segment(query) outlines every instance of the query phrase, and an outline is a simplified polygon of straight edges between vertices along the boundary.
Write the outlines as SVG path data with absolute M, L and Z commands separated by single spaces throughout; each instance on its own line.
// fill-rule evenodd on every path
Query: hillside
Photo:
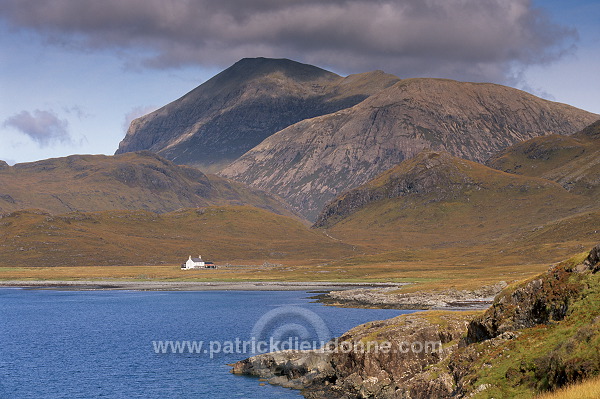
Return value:
M 389 251 L 406 248 L 481 246 L 493 244 L 506 255 L 527 245 L 542 245 L 579 239 L 586 243 L 598 239 L 594 226 L 600 225 L 600 214 L 597 203 L 587 197 L 570 193 L 558 184 L 544 179 L 508 174 L 474 162 L 454 157 L 445 152 L 423 152 L 411 159 L 403 162 L 364 185 L 349 191 L 328 204 L 317 220 L 315 227 L 326 228 L 330 234 L 345 241 Z M 569 227 L 558 228 L 561 224 Z
M 208 172 L 217 171 L 249 150 L 274 133 L 300 120 L 330 113 L 355 105 L 369 96 L 397 82 L 399 78 L 378 71 L 374 72 L 343 77 L 316 67 L 284 59 L 253 58 L 243 59 L 177 100 L 158 110 L 133 121 L 126 136 L 120 144 L 116 154 L 141 150 L 150 150 L 178 164 L 192 165 Z
M 0 166 L 0 212 L 8 212 L 22 209 L 35 208 L 58 214 L 74 211 L 131 210 L 144 210 L 156 212 L 168 212 L 183 208 L 190 208 L 214 205 L 254 205 L 280 214 L 293 215 L 286 204 L 273 196 L 217 176 L 208 176 L 191 167 L 178 166 L 150 152 L 139 152 L 114 156 L 92 155 L 78 155 L 10 166 Z
M 511 173 L 545 178 L 559 183 L 566 189 L 572 192 L 586 194 L 600 200 L 600 120 L 571 136 L 554 135 L 536 138 L 511 146 L 490 159 L 487 163 L 488 166 Z
M 186 260 L 189 255 L 200 255 L 210 260 L 232 262 L 239 260 L 261 264 L 266 261 L 301 260 L 304 264 L 342 257 L 351 252 L 351 247 L 328 238 L 319 232 L 310 230 L 297 220 L 252 207 L 226 206 L 184 210 L 161 214 L 145 211 L 74 212 L 61 215 L 52 215 L 40 211 L 26 210 L 0 215 L 0 266 L 11 267 L 85 266 L 178 264 Z
M 479 162 L 483 162 L 498 151 L 518 142 L 542 135 L 555 134 L 572 134 L 598 119 L 598 115 L 592 114 L 567 105 L 547 101 L 518 90 L 499 85 L 468 83 L 439 79 L 407 79 L 377 93 L 351 108 L 299 122 L 269 137 L 223 170 L 222 175 L 277 194 L 286 200 L 309 220 L 315 220 L 323 206 L 341 192 L 361 185 L 377 175 L 424 150 L 447 151 L 452 155 Z

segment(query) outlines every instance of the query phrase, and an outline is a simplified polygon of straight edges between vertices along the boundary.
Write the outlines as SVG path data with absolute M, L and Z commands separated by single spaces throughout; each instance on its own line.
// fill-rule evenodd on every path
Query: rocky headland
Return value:
M 232 373 L 259 376 L 274 384 L 301 390 L 306 398 L 451 398 L 532 396 L 536 392 L 552 389 L 600 374 L 600 356 L 596 349 L 600 340 L 600 252 L 600 244 L 592 250 L 552 267 L 546 272 L 520 284 L 508 286 L 497 295 L 491 307 L 484 312 L 462 312 L 430 311 L 405 315 L 383 321 L 371 322 L 354 328 L 328 344 L 325 349 L 314 351 L 285 351 L 259 355 L 233 364 Z M 369 342 L 388 346 L 386 351 L 366 347 Z

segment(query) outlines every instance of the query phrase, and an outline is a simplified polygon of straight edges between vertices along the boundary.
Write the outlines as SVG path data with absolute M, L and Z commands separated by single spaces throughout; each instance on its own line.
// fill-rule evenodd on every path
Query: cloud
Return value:
M 133 120 L 152 112 L 158 109 L 160 107 L 152 106 L 140 106 L 134 108 L 126 114 L 124 119 L 123 126 L 124 131 L 127 131 L 129 129 L 130 125 Z
M 55 142 L 68 143 L 72 142 L 68 129 L 68 121 L 59 119 L 57 115 L 52 111 L 38 110 L 34 110 L 33 113 L 26 111 L 22 111 L 12 116 L 5 120 L 3 125 L 6 127 L 11 127 L 26 135 L 36 142 L 42 147 L 46 147 Z
M 342 72 L 357 72 L 381 68 L 402 77 L 419 76 L 436 76 L 471 80 L 506 81 L 514 75 L 514 71 L 529 65 L 547 63 L 560 58 L 576 39 L 576 32 L 553 23 L 542 10 L 534 8 L 530 0 L 222 0 L 115 0 L 93 1 L 69 0 L 3 0 L 0 4 L 0 14 L 14 26 L 36 30 L 52 41 L 86 49 L 114 49 L 131 63 L 154 68 L 168 68 L 191 64 L 224 67 L 244 57 L 285 57 L 329 67 Z

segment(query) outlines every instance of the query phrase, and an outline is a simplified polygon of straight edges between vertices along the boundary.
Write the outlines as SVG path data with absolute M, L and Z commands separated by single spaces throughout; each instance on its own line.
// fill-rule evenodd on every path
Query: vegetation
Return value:
M 583 382 L 565 387 L 554 392 L 542 394 L 535 397 L 537 399 L 595 399 L 600 398 L 600 378 L 594 378 Z

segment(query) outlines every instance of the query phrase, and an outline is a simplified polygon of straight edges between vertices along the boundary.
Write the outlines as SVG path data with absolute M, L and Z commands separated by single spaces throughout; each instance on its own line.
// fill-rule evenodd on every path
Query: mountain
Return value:
M 217 171 L 249 150 L 274 133 L 298 121 L 330 113 L 353 106 L 371 95 L 397 82 L 399 78 L 379 71 L 343 77 L 319 68 L 285 59 L 252 58 L 243 59 L 177 100 L 132 122 L 126 136 L 120 144 L 116 154 L 141 150 L 150 150 L 178 164 L 192 165 L 208 172 Z
M 217 176 L 206 175 L 194 168 L 176 165 L 152 153 L 146 151 L 113 156 L 95 155 L 77 155 L 9 166 L 5 164 L 0 165 L 0 212 L 9 212 L 21 209 L 32 208 L 42 209 L 52 213 L 63 213 L 73 211 L 130 210 L 146 210 L 156 212 L 166 212 L 184 208 L 214 205 L 253 205 L 281 214 L 293 216 L 287 204 L 273 196 Z
M 325 204 L 343 191 L 359 186 L 384 171 L 424 150 L 447 151 L 453 155 L 474 161 L 483 162 L 497 152 L 517 142 L 548 134 L 571 134 L 597 120 L 599 116 L 567 105 L 544 100 L 518 90 L 494 84 L 468 83 L 439 79 L 405 79 L 369 97 L 355 106 L 326 115 L 301 121 L 269 137 L 223 170 L 221 175 L 276 194 L 285 199 L 309 220 L 314 220 Z
M 553 135 L 535 138 L 509 147 L 489 160 L 487 165 L 496 169 L 523 175 L 541 177 L 557 182 L 569 191 L 593 196 L 600 200 L 600 120 L 571 136 Z
M 298 220 L 249 206 L 215 206 L 198 209 L 188 209 L 162 214 L 146 211 L 121 211 L 75 212 L 59 215 L 51 215 L 42 211 L 26 210 L 0 215 L 0 266 L 20 267 L 35 266 L 45 267 L 58 266 L 77 266 L 178 264 L 186 260 L 188 256 L 202 254 L 206 259 L 219 262 L 252 262 L 249 264 L 261 264 L 266 261 L 274 262 L 295 260 L 307 264 L 319 263 L 329 259 L 343 257 L 352 251 L 351 247 L 329 238 L 317 231 L 311 231 Z
M 574 240 L 578 237 L 584 242 L 597 240 L 597 226 L 600 221 L 599 205 L 587 197 L 570 193 L 558 184 L 541 178 L 522 176 L 502 172 L 474 162 L 454 157 L 446 152 L 430 152 L 426 151 L 400 164 L 367 183 L 343 194 L 328 204 L 318 218 L 315 227 L 326 228 L 330 234 L 346 242 L 391 251 L 400 248 L 473 246 L 499 242 L 504 250 L 526 245 L 547 244 Z

